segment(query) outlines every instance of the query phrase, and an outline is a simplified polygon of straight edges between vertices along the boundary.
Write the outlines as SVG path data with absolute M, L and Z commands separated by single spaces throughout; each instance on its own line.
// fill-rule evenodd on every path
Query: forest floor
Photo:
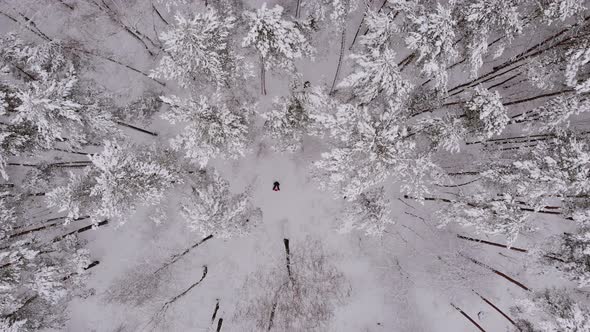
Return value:
M 247 276 L 258 270 L 284 261 L 283 238 L 289 238 L 292 249 L 303 243 L 306 237 L 320 240 L 326 252 L 343 273 L 351 289 L 350 295 L 338 308 L 326 331 L 474 331 L 475 327 L 449 304 L 453 302 L 488 331 L 506 330 L 510 323 L 470 289 L 472 288 L 506 312 L 514 300 L 525 295 L 523 290 L 489 271 L 474 264 L 468 265 L 455 261 L 457 251 L 464 252 L 525 283 L 528 281 L 518 269 L 526 258 L 524 254 L 505 249 L 479 245 L 458 239 L 451 229 L 437 229 L 435 222 L 427 218 L 429 207 L 412 201 L 394 201 L 393 217 L 396 222 L 382 238 L 373 238 L 360 234 L 341 234 L 337 232 L 337 215 L 343 203 L 320 191 L 308 178 L 307 161 L 315 152 L 310 149 L 299 155 L 280 155 L 262 147 L 262 151 L 237 162 L 216 165 L 231 182 L 236 193 L 252 185 L 253 203 L 262 209 L 263 221 L 248 236 L 226 240 L 213 238 L 206 241 L 160 272 L 153 274 L 173 257 L 201 240 L 204 236 L 187 231 L 185 223 L 177 216 L 160 225 L 150 222 L 145 211 L 123 225 L 89 233 L 89 247 L 94 257 L 102 263 L 93 270 L 88 286 L 95 289 L 96 295 L 71 302 L 68 329 L 72 331 L 199 331 L 218 326 L 211 319 L 218 300 L 217 318 L 223 318 L 223 331 L 241 331 L 239 319 L 234 316 Z M 164 304 L 201 278 L 204 264 L 209 270 L 202 282 L 168 308 L 164 315 L 156 315 Z M 281 184 L 281 192 L 272 192 L 272 184 L 277 179 Z M 440 265 L 455 263 L 455 269 Z M 441 271 L 453 271 L 443 275 Z
M 457 234 L 471 234 L 453 227 L 439 229 L 432 214 L 437 208 L 437 203 L 402 200 L 395 186 L 391 185 L 392 217 L 395 222 L 381 239 L 358 233 L 342 234 L 337 231 L 337 216 L 344 202 L 318 190 L 309 175 L 309 163 L 318 157 L 323 148 L 316 142 L 305 143 L 305 151 L 291 155 L 274 153 L 264 142 L 260 142 L 257 150 L 235 162 L 214 162 L 212 166 L 218 169 L 237 193 L 251 185 L 253 204 L 261 208 L 264 219 L 247 236 L 228 239 L 208 239 L 164 269 L 159 269 L 174 257 L 202 240 L 205 236 L 190 231 L 176 211 L 169 211 L 170 219 L 159 225 L 149 220 L 151 210 L 140 210 L 123 225 L 112 224 L 80 235 L 86 239 L 93 259 L 101 262 L 90 273 L 88 287 L 94 289 L 94 295 L 74 299 L 69 306 L 68 331 L 215 331 L 219 318 L 223 318 L 223 331 L 244 331 L 236 315 L 236 304 L 241 301 L 247 277 L 256 271 L 284 262 L 283 238 L 289 239 L 293 250 L 310 238 L 320 240 L 331 261 L 342 271 L 350 289 L 350 296 L 338 305 L 334 316 L 327 324 L 326 331 L 352 332 L 405 331 L 477 331 L 476 327 L 450 304 L 456 305 L 487 331 L 506 331 L 511 323 L 476 294 L 480 294 L 506 313 L 517 299 L 525 297 L 527 291 L 486 268 L 469 261 L 468 257 L 484 263 L 533 289 L 542 287 L 542 279 L 534 277 L 540 274 L 550 277 L 550 271 L 526 271 L 527 255 L 512 250 L 479 244 L 457 238 Z M 106 65 L 96 70 L 97 81 L 131 99 L 152 83 L 138 83 L 138 78 L 120 67 Z M 330 84 L 335 71 L 338 43 L 331 40 L 333 53 L 319 56 L 315 63 L 304 63 L 298 66 L 303 78 L 315 84 Z M 136 56 L 139 52 L 116 36 L 111 39 L 98 41 L 102 47 L 111 48 L 115 57 L 149 70 L 154 63 Z M 260 108 L 268 107 L 273 97 L 287 94 L 288 81 L 282 77 L 268 78 L 269 95 L 260 100 Z M 558 222 L 545 215 L 534 221 L 545 229 L 559 231 Z M 160 127 L 157 120 L 150 129 L 158 131 L 162 142 L 176 134 L 173 128 Z M 200 283 L 161 312 L 162 306 L 202 278 L 205 265 L 207 273 Z M 521 236 L 514 246 L 525 247 L 535 240 Z M 361 14 L 349 26 L 350 35 L 355 33 Z M 281 192 L 271 191 L 274 180 L 281 182 Z M 263 1 L 252 1 L 252 8 L 257 8 Z M 75 30 L 83 37 L 93 33 Z M 450 160 L 448 165 L 459 165 L 460 161 Z M 58 27 L 48 33 L 60 32 Z

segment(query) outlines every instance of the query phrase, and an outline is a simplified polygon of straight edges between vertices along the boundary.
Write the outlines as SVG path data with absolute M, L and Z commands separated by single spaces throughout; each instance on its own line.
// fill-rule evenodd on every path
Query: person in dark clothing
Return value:
M 273 185 L 273 191 L 280 191 L 279 185 L 280 187 L 280 185 L 278 181 L 275 181 Z

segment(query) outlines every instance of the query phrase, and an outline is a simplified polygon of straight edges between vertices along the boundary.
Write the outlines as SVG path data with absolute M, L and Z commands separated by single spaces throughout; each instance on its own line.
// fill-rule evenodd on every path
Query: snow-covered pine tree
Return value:
M 380 113 L 372 112 L 365 106 L 355 106 L 348 104 L 342 104 L 337 107 L 335 112 L 322 121 L 336 144 L 330 151 L 322 154 L 322 159 L 317 161 L 313 164 L 314 174 L 317 178 L 321 188 L 330 190 L 338 196 L 346 196 L 353 200 L 364 191 L 373 186 L 380 184 L 395 173 L 395 179 L 402 183 L 402 189 L 413 187 L 420 195 L 424 193 L 425 185 L 424 180 L 437 177 L 439 172 L 438 167 L 430 161 L 428 156 L 419 154 L 415 151 L 416 143 L 409 136 L 407 129 L 399 115 L 399 111 L 394 108 L 384 110 Z M 404 183 L 413 183 L 407 187 Z
M 213 235 L 217 238 L 228 238 L 247 234 L 249 230 L 261 221 L 261 210 L 253 206 L 250 200 L 251 191 L 247 190 L 239 194 L 231 193 L 229 182 L 223 178 L 215 171 L 204 171 L 195 181 L 191 181 L 191 192 L 185 195 L 181 202 L 180 212 L 191 230 L 198 232 L 203 236 Z
M 378 187 L 366 191 L 360 194 L 356 199 L 351 202 L 347 202 L 343 212 L 339 218 L 341 224 L 340 231 L 346 233 L 356 230 L 363 231 L 366 235 L 373 236 L 382 236 L 387 226 L 394 223 L 390 214 L 390 200 L 386 198 L 384 188 Z
M 25 153 L 29 154 L 41 150 L 50 150 L 56 147 L 80 148 L 84 145 L 106 137 L 116 135 L 115 120 L 107 104 L 99 101 L 100 97 L 80 85 L 78 74 L 75 67 L 79 60 L 69 52 L 62 42 L 54 41 L 38 44 L 26 43 L 14 34 L 8 34 L 1 39 L 0 59 L 8 69 L 5 73 L 5 81 L 0 86 L 0 113 L 3 163 L 10 157 Z M 98 87 L 92 86 L 93 92 Z
M 10 118 L 10 124 L 17 126 L 27 124 L 34 126 L 39 138 L 38 144 L 45 148 L 51 148 L 56 142 L 65 140 L 66 136 L 73 144 L 83 141 L 83 126 L 80 112 L 82 105 L 70 99 L 73 88 L 77 81 L 73 67 L 70 67 L 68 75 L 64 79 L 56 80 L 30 81 L 24 89 L 18 89 L 10 96 L 20 101 Z
M 400 103 L 406 99 L 413 85 L 401 77 L 399 66 L 398 68 L 396 61 L 396 53 L 392 50 L 385 47 L 382 51 L 369 49 L 367 54 L 359 55 L 354 54 L 350 56 L 356 63 L 356 70 L 351 74 L 339 83 L 338 88 L 350 88 L 353 94 L 360 103 L 369 103 L 379 95 L 383 95 L 384 101 L 389 102 Z
M 448 202 L 448 206 L 442 208 L 438 213 L 440 227 L 444 227 L 450 223 L 456 223 L 464 227 L 472 228 L 476 233 L 480 233 L 492 235 L 505 235 L 511 244 L 515 242 L 519 234 L 523 232 L 532 231 L 534 228 L 528 223 L 531 212 L 523 209 L 524 205 L 520 204 L 518 198 L 505 191 L 500 197 L 483 189 L 474 193 L 466 193 L 453 199 Z
M 309 111 L 304 104 L 302 97 L 299 93 L 294 93 L 288 97 L 277 97 L 273 102 L 273 110 L 262 114 L 265 121 L 264 126 L 265 134 L 273 140 L 273 148 L 279 151 L 283 151 L 294 152 L 302 148 L 303 138 L 307 132 L 312 120 L 309 115 Z
M 141 96 L 122 107 L 117 107 L 112 114 L 119 120 L 132 123 L 145 124 L 143 125 L 151 124 L 161 107 L 163 103 L 158 94 L 153 91 L 147 91 Z
M 587 226 L 582 226 L 574 233 L 564 233 L 559 236 L 559 240 L 555 241 L 551 244 L 551 248 L 547 249 L 547 253 L 542 255 L 540 258 L 543 263 L 557 267 L 560 271 L 564 273 L 567 279 L 571 280 L 577 283 L 580 288 L 585 288 L 590 286 L 590 265 L 587 263 L 590 262 L 590 228 Z
M 583 225 L 590 221 L 590 194 L 588 190 L 590 181 L 588 166 L 590 158 L 589 148 L 584 139 L 579 139 L 576 134 L 556 132 L 548 142 L 539 142 L 533 150 L 523 152 L 514 157 L 512 162 L 507 164 L 500 160 L 490 163 L 487 170 L 479 174 L 480 178 L 474 191 L 463 191 L 451 201 L 451 207 L 441 212 L 442 223 L 457 222 L 465 226 L 474 226 L 478 231 L 489 234 L 505 234 L 514 241 L 519 232 L 533 230 L 527 221 L 530 214 L 542 211 L 546 205 L 555 205 L 556 201 L 561 203 L 559 212 L 562 217 L 571 219 Z
M 449 4 L 447 8 L 438 2 L 436 10 L 420 5 L 405 13 L 410 23 L 408 35 L 405 40 L 409 49 L 414 50 L 417 54 L 417 61 L 422 67 L 422 71 L 426 77 L 434 79 L 435 87 L 445 92 L 447 86 L 448 76 L 447 67 L 455 60 L 458 55 L 458 51 L 455 46 L 456 30 L 456 21 L 452 16 L 453 7 L 454 3 Z
M 495 135 L 502 133 L 502 132 L 510 120 L 508 116 L 505 108 L 501 101 L 501 95 L 496 91 L 492 92 L 481 86 L 477 86 L 474 90 L 474 94 L 470 100 L 466 103 L 466 108 L 465 113 L 467 120 L 466 126 L 474 133 L 476 137 L 483 139 L 488 139 Z
M 471 78 L 476 77 L 483 64 L 483 58 L 487 54 L 489 45 L 493 43 L 498 43 L 494 56 L 499 58 L 506 44 L 510 43 L 515 37 L 522 33 L 524 24 L 522 15 L 519 10 L 520 1 L 508 0 L 477 0 L 460 2 L 456 8 L 457 21 L 458 29 L 465 39 L 465 58 L 468 59 L 471 69 Z
M 582 31 L 585 31 L 584 20 L 578 20 L 578 22 L 564 28 L 558 36 L 552 36 L 539 43 L 538 48 L 543 48 L 535 52 L 526 52 L 520 55 L 518 60 L 526 60 L 523 67 L 530 81 L 535 87 L 546 90 L 550 90 L 556 94 L 560 92 L 564 95 L 575 93 L 582 93 L 588 89 L 588 72 L 590 72 L 588 47 L 590 40 Z M 568 1 L 563 1 L 564 8 L 569 6 Z M 561 0 L 556 0 L 555 4 L 562 2 Z M 555 91 L 555 87 L 562 89 Z M 501 66 L 498 68 L 503 68 L 506 66 Z
M 570 218 L 581 224 L 587 224 L 590 220 L 590 147 L 585 138 L 577 135 L 573 132 L 556 132 L 554 137 L 546 142 L 540 142 L 530 153 L 525 153 L 522 159 L 504 167 L 504 175 L 491 172 L 491 176 L 503 179 L 507 183 L 516 184 L 517 194 L 530 206 L 540 206 L 548 204 L 550 200 L 558 200 L 561 204 L 561 209 L 564 217 Z
M 524 112 L 522 117 L 518 117 L 516 121 L 524 122 L 523 129 L 532 133 L 539 132 L 544 133 L 569 127 L 571 118 L 582 113 L 590 112 L 590 99 L 584 97 L 577 94 L 570 94 L 555 97 L 547 101 L 541 106 L 529 112 Z
M 298 329 L 309 331 L 324 329 L 330 318 L 333 317 L 336 306 L 346 300 L 350 293 L 349 286 L 344 276 L 331 262 L 320 241 L 309 238 L 304 241 L 288 247 L 286 238 L 286 262 L 282 259 L 272 266 L 260 268 L 248 278 L 244 284 L 244 292 L 239 311 L 236 315 L 247 329 L 256 330 L 270 330 L 287 331 Z
M 534 293 L 527 299 L 521 300 L 519 304 L 512 309 L 512 311 L 522 317 L 517 322 L 517 328 L 514 330 L 531 332 L 538 331 L 544 332 L 557 331 L 586 331 L 590 330 L 590 308 L 584 305 L 585 301 L 579 301 L 579 296 L 565 289 L 555 288 L 552 288 Z
M 266 95 L 266 88 L 265 77 L 267 69 L 280 69 L 290 71 L 295 71 L 295 65 L 294 61 L 305 56 L 312 56 L 313 49 L 303 34 L 294 22 L 288 21 L 283 19 L 283 8 L 277 4 L 272 9 L 268 9 L 265 2 L 261 8 L 255 11 L 243 13 L 247 22 L 249 31 L 242 41 L 242 47 L 254 47 L 260 58 L 260 67 L 261 93 Z
M 564 21 L 573 16 L 575 16 L 581 13 L 589 7 L 585 6 L 583 1 L 567 0 L 543 0 L 538 2 L 544 17 L 550 24 L 555 20 Z
M 9 198 L 10 193 L 6 191 L 2 191 L 0 194 L 0 240 L 7 238 L 9 233 L 12 231 L 13 227 L 16 222 L 16 207 L 10 202 Z
M 324 137 L 326 114 L 334 107 L 335 103 L 321 87 L 311 87 L 309 82 L 300 82 L 300 80 L 295 80 L 291 85 L 291 95 L 288 97 L 278 97 L 274 99 L 272 111 L 261 114 L 265 121 L 263 127 L 266 136 L 272 139 L 272 147 L 279 151 L 285 151 L 294 152 L 303 148 L 303 140 L 304 136 L 309 135 Z
M 104 141 L 104 148 L 100 154 L 91 155 L 92 165 L 88 167 L 80 174 L 71 173 L 70 178 L 66 184 L 56 188 L 47 194 L 48 206 L 57 208 L 61 212 L 67 212 L 66 223 L 83 215 L 89 215 L 95 224 L 103 218 L 114 219 L 124 222 L 136 209 L 140 205 L 156 205 L 162 200 L 164 193 L 180 180 L 174 164 L 175 162 L 170 153 L 151 147 L 139 146 L 111 141 Z
M 0 250 L 0 281 L 3 286 L 0 290 L 0 313 L 5 325 L 20 331 L 31 331 L 49 328 L 58 329 L 63 328 L 66 320 L 65 304 L 75 296 L 83 295 L 82 290 L 86 275 L 86 269 L 90 263 L 88 250 L 83 248 L 84 243 L 80 241 L 74 236 L 68 236 L 60 241 L 48 243 L 41 239 L 34 238 L 15 240 L 4 238 L 1 243 L 9 245 Z
M 570 48 L 567 52 L 568 60 L 565 72 L 566 83 L 569 87 L 574 89 L 578 93 L 590 92 L 590 78 L 587 78 L 586 75 L 590 69 L 590 40 L 586 39 Z
M 431 148 L 435 151 L 440 149 L 452 153 L 456 153 L 460 152 L 462 143 L 467 134 L 467 130 L 463 119 L 448 113 L 447 113 L 440 117 L 427 117 L 419 120 L 412 128 L 417 132 L 427 137 L 430 142 Z
M 165 54 L 161 59 L 159 65 L 152 72 L 150 76 L 156 78 L 162 78 L 176 82 L 182 87 L 187 87 L 196 83 L 200 87 L 206 86 L 206 83 L 212 83 L 218 88 L 228 86 L 231 73 L 229 72 L 230 62 L 235 61 L 228 46 L 230 36 L 235 27 L 236 18 L 230 14 L 219 13 L 214 7 L 210 7 L 203 13 L 196 13 L 188 18 L 179 13 L 175 14 L 175 26 L 159 35 L 164 45 Z
M 396 18 L 396 10 L 382 11 L 384 10 L 376 10 L 369 8 L 364 19 L 367 29 L 365 34 L 359 38 L 359 43 L 365 47 L 371 52 L 377 52 L 381 53 L 384 49 L 388 49 L 393 47 L 392 43 L 395 36 L 401 32 L 400 28 L 394 21 Z
M 215 95 L 210 98 L 202 96 L 197 100 L 192 98 L 184 99 L 174 96 L 161 97 L 162 101 L 170 107 L 162 117 L 173 124 L 182 124 L 186 126 L 179 135 L 171 140 L 171 145 L 174 150 L 184 151 L 187 158 L 202 168 L 206 166 L 211 159 L 216 158 L 235 159 L 246 154 L 250 149 L 249 144 L 251 140 L 249 131 L 254 113 L 254 106 L 240 103 L 236 100 L 225 98 L 220 95 Z

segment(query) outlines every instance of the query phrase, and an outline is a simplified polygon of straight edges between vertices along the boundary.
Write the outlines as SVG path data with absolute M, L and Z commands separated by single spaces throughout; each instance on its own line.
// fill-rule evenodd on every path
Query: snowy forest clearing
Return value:
M 590 85 L 590 2 L 579 0 L 514 1 L 510 0 L 275 0 L 152 0 L 0 0 L 0 331 L 572 331 L 590 331 L 588 288 L 590 284 L 590 149 L 588 118 Z

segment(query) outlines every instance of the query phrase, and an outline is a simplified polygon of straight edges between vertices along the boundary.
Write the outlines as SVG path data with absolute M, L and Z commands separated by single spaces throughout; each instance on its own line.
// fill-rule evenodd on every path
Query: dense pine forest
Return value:
M 0 331 L 522 331 L 590 331 L 590 1 L 577 0 L 179 0 L 0 0 Z

